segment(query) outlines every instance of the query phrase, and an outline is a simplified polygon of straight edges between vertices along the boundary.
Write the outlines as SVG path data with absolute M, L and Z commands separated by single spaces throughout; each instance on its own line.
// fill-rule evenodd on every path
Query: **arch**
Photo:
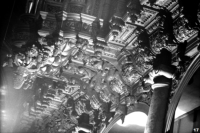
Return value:
M 169 106 L 168 112 L 167 115 L 166 123 L 165 132 L 169 131 L 170 129 L 171 124 L 174 116 L 175 111 L 181 97 L 185 87 L 188 83 L 191 78 L 200 66 L 200 53 L 198 53 L 198 54 L 192 62 L 185 73 L 179 84 L 177 88 L 177 90 L 174 95 Z
M 177 106 L 183 92 L 185 87 L 188 83 L 191 78 L 200 66 L 200 53 L 199 53 L 192 62 L 185 73 L 185 74 L 181 80 L 178 86 L 177 90 L 174 95 L 169 106 L 168 112 L 167 115 L 165 131 L 166 132 L 170 130 L 171 123 Z M 133 112 L 140 111 L 146 113 L 144 114 L 148 114 L 149 109 L 149 105 L 148 108 L 148 109 L 143 108 L 148 105 L 144 104 L 145 103 L 138 103 L 134 109 L 127 114 L 129 114 Z M 104 130 L 102 133 L 108 133 L 109 131 L 120 118 L 120 115 L 116 115 L 109 124 Z
M 134 108 L 130 111 L 129 110 L 128 114 L 139 111 L 145 113 L 147 115 L 148 115 L 149 107 L 147 104 L 140 102 L 136 104 L 135 104 Z M 114 125 L 120 118 L 120 115 L 116 115 L 111 121 L 108 126 L 104 129 L 102 133 L 108 133 L 110 130 Z

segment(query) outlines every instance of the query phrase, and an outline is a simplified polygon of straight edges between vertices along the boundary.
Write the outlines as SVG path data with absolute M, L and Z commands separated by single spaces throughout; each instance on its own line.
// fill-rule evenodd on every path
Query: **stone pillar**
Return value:
M 145 130 L 145 133 L 164 133 L 165 121 L 166 116 L 168 107 L 169 99 L 171 88 L 171 79 L 169 79 L 164 76 L 159 76 L 155 78 L 154 77 L 154 82 L 156 82 L 152 87 L 154 88 L 153 95 L 151 101 L 150 107 L 148 115 L 148 118 Z
M 165 121 L 167 113 L 169 101 L 170 94 L 172 81 L 172 78 L 175 78 L 174 75 L 176 69 L 171 65 L 171 59 L 172 57 L 171 52 L 165 49 L 162 49 L 160 54 L 158 54 L 157 53 L 156 58 L 153 62 L 153 71 L 149 73 L 149 78 L 144 82 L 148 82 L 152 84 L 153 94 L 150 105 L 147 122 L 145 130 L 145 133 L 164 133 L 165 127 Z

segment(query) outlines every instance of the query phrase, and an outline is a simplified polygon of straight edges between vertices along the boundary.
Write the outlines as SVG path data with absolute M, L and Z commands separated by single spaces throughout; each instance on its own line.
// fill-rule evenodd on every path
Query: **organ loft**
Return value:
M 141 131 L 145 133 L 172 133 L 175 129 L 175 112 L 183 96 L 187 87 L 190 83 L 194 86 L 198 79 L 193 76 L 199 71 L 200 63 L 200 0 L 189 1 L 179 0 L 23 0 L 22 5 L 15 1 L 10 17 L 11 22 L 6 25 L 11 27 L 6 30 L 4 39 L 1 43 L 2 48 L 1 55 L 1 122 L 0 124 L 2 133 L 93 133 L 118 133 L 114 129 L 117 121 L 121 121 L 122 125 L 126 123 L 130 114 L 137 111 L 145 113 L 147 117 L 145 125 Z M 16 19 L 12 19 L 13 15 L 18 9 L 23 10 Z M 200 128 L 198 126 L 200 113 L 198 113 L 198 120 L 193 123 L 193 129 Z M 200 85 L 193 94 L 196 92 L 200 100 Z M 132 132 L 136 132 L 134 127 L 129 126 Z M 125 130 L 119 132 L 130 133 Z

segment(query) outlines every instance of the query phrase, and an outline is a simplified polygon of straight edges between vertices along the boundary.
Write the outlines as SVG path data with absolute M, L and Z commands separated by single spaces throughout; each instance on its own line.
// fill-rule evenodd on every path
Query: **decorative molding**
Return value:
M 174 95 L 169 106 L 166 122 L 166 126 L 165 131 L 166 132 L 170 130 L 170 125 L 171 127 L 173 117 L 179 101 L 183 92 L 183 91 L 185 87 L 188 83 L 189 81 L 196 71 L 200 66 L 200 55 L 199 53 L 191 63 L 187 70 L 186 71 L 180 82 Z

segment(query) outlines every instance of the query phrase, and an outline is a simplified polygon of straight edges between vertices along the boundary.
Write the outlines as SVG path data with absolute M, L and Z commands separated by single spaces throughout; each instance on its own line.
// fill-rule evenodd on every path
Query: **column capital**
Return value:
M 171 79 L 170 79 L 166 77 L 161 75 L 162 76 L 158 76 L 153 79 L 154 80 L 154 84 L 152 85 L 152 89 L 160 88 L 169 86 L 171 83 Z
M 160 64 L 157 68 L 156 70 L 152 70 L 149 74 L 149 77 L 145 79 L 145 83 L 155 84 L 157 82 L 157 78 L 162 77 L 164 77 L 168 79 L 174 79 L 175 77 L 175 72 L 176 68 L 172 66 L 168 66 L 163 64 Z

